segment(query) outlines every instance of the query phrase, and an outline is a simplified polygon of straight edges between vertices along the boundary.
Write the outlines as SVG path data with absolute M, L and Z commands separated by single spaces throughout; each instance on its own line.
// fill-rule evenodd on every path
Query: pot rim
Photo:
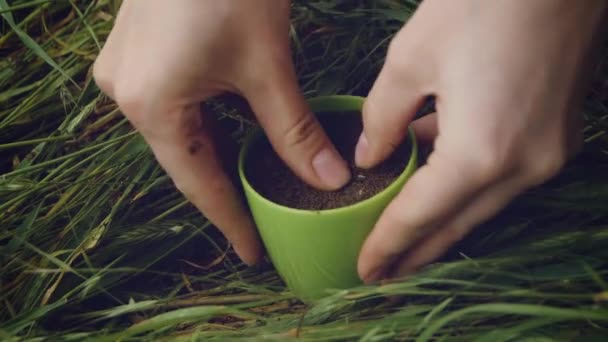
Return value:
M 276 209 L 300 215 L 320 215 L 337 214 L 359 209 L 373 204 L 388 193 L 392 191 L 406 178 L 410 177 L 416 167 L 418 155 L 417 139 L 412 128 L 408 126 L 408 138 L 411 144 L 410 156 L 407 165 L 399 175 L 387 186 L 381 191 L 370 197 L 358 202 L 349 205 L 336 208 L 316 210 L 308 209 L 299 209 L 286 206 L 279 204 L 268 199 L 259 193 L 250 183 L 245 174 L 244 167 L 251 145 L 265 134 L 261 128 L 256 129 L 247 136 L 240 150 L 238 158 L 238 169 L 239 177 L 246 191 L 254 195 L 255 199 L 273 207 Z M 352 111 L 349 109 L 338 109 L 342 107 L 336 105 L 337 101 L 343 104 L 347 102 L 358 105 L 360 109 L 353 109 L 360 111 L 365 98 L 363 97 L 347 95 L 330 95 L 311 98 L 307 101 L 311 107 L 317 106 L 329 106 L 331 109 L 316 110 L 314 111 L 335 112 Z

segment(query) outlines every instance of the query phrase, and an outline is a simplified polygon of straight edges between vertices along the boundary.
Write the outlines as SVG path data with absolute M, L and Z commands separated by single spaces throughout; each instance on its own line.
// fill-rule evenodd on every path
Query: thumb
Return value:
M 325 190 L 334 190 L 340 188 L 348 182 L 351 176 L 349 169 L 327 136 L 319 122 L 306 103 L 300 91 L 291 59 L 287 56 L 280 61 L 267 62 L 269 69 L 261 73 L 264 78 L 256 78 L 255 86 L 241 89 L 250 104 L 275 151 L 296 175 L 313 187 Z
M 355 159 L 358 167 L 371 168 L 389 156 L 402 141 L 407 133 L 407 128 L 418 108 L 420 108 L 425 99 L 424 94 L 415 79 L 414 75 L 408 76 L 412 71 L 405 71 L 399 68 L 389 52 L 386 64 L 384 65 L 363 106 L 363 124 L 364 128 L 356 148 Z

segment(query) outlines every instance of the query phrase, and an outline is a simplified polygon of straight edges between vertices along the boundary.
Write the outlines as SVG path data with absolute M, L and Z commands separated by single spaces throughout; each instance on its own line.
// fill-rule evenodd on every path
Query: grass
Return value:
M 513 341 L 605 340 L 608 335 L 608 121 L 608 58 L 601 59 L 584 105 L 586 145 L 583 154 L 552 181 L 519 197 L 509 208 L 468 237 L 439 262 L 401 282 L 338 291 L 314 305 L 304 306 L 286 289 L 271 267 L 248 268 L 240 264 L 219 234 L 176 192 L 145 144 L 111 102 L 100 93 L 91 78 L 91 64 L 112 27 L 119 1 L 64 1 L 0 0 L 0 187 L 0 340 L 55 340 L 261 340 L 398 340 Z M 292 33 L 294 57 L 305 96 L 339 93 L 366 95 L 382 63 L 388 41 L 416 7 L 415 1 L 312 1 L 294 3 Z M 232 129 L 239 140 L 252 124 L 240 115 L 247 110 L 221 97 L 207 104 Z M 399 301 L 384 301 L 385 296 L 401 296 Z

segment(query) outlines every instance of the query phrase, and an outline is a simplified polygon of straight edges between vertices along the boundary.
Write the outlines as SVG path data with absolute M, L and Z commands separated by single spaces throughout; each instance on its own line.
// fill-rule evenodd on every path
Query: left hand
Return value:
M 243 1 L 239 0 L 183 0 L 168 2 L 164 0 L 129 0 L 123 2 L 114 27 L 94 65 L 94 77 L 100 88 L 119 105 L 121 110 L 150 146 L 157 160 L 173 181 L 177 189 L 213 223 L 220 229 L 246 264 L 254 264 L 262 260 L 263 249 L 252 219 L 231 179 L 226 172 L 226 155 L 219 142 L 223 137 L 215 127 L 217 123 L 210 114 L 202 111 L 200 104 L 219 94 L 230 93 L 242 95 L 249 103 L 274 148 L 291 170 L 311 186 L 328 190 L 340 188 L 351 177 L 348 169 L 308 106 L 299 88 L 289 49 L 290 0 Z
M 410 273 L 440 256 L 454 243 L 462 238 L 477 225 L 493 216 L 521 192 L 554 176 L 581 145 L 580 115 L 577 111 L 580 98 L 581 77 L 606 5 L 603 0 L 575 1 L 563 0 L 507 1 L 463 0 L 459 1 L 426 0 L 391 43 L 385 64 L 364 105 L 364 131 L 357 147 L 356 158 L 358 166 L 371 167 L 386 158 L 403 139 L 414 114 L 426 96 L 436 95 L 437 113 L 412 122 L 420 140 L 434 141 L 434 150 L 427 163 L 417 171 L 383 214 L 361 250 L 358 265 L 359 274 L 364 281 L 369 282 Z

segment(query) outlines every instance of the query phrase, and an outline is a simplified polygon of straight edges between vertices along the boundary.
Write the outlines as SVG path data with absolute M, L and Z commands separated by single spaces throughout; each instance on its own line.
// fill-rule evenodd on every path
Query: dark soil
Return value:
M 409 160 L 411 147 L 409 139 L 405 139 L 392 155 L 382 163 L 372 169 L 361 169 L 356 167 L 354 161 L 355 147 L 362 129 L 361 113 L 332 113 L 328 115 L 319 115 L 319 120 L 339 152 L 348 163 L 353 175 L 350 182 L 342 188 L 336 191 L 326 191 L 318 190 L 308 185 L 298 178 L 284 163 L 273 150 L 267 139 L 261 139 L 253 146 L 245 165 L 245 170 L 248 180 L 257 191 L 266 198 L 276 203 L 292 208 L 314 210 L 332 209 L 350 205 L 366 199 L 380 192 L 399 176 L 406 166 Z

